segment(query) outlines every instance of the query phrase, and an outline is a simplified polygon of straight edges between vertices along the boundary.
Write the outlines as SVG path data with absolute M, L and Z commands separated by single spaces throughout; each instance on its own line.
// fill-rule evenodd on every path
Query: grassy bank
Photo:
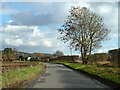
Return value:
M 7 86 L 7 88 L 12 86 L 17 83 L 21 83 L 21 82 L 29 80 L 37 76 L 37 74 L 43 70 L 45 65 L 43 64 L 45 63 L 39 63 L 38 65 L 31 67 L 30 67 L 23 69 L 11 71 L 7 71 L 7 72 L 1 74 L 2 78 L 2 88 L 6 88 Z
M 118 67 L 110 67 L 102 65 L 84 65 L 76 63 L 70 63 L 56 62 L 51 62 L 54 63 L 60 63 L 68 66 L 74 69 L 83 71 L 91 74 L 94 75 L 101 77 L 116 83 L 120 84 L 120 68 Z

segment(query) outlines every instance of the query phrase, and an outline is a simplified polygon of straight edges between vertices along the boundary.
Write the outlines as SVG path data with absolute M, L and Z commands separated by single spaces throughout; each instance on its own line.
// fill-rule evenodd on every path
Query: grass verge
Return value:
M 120 84 L 120 68 L 118 67 L 110 67 L 99 65 L 84 65 L 76 63 L 71 63 L 57 62 L 51 62 L 54 63 L 59 63 L 70 67 L 74 69 L 80 71 L 78 70 L 86 72 L 92 75 L 98 76 L 105 79 L 109 80 L 115 83 Z
M 36 77 L 36 75 L 42 71 L 43 71 L 43 70 L 45 66 L 45 64 L 40 62 L 37 66 L 35 66 L 23 69 L 11 71 L 7 71 L 7 72 L 1 74 L 2 78 L 2 88 L 8 88 L 12 86 L 14 86 L 14 84 L 19 83 L 24 81 L 29 80 L 32 78 Z

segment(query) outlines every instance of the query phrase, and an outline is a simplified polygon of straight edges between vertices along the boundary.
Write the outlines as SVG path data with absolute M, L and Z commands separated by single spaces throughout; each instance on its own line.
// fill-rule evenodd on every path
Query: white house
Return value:
M 31 58 L 32 57 L 28 57 L 27 60 L 29 61 Z

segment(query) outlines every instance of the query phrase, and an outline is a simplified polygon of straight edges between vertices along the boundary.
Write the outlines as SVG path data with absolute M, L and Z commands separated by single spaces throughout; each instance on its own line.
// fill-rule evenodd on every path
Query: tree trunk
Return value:
M 82 45 L 81 48 L 81 52 L 82 64 L 87 64 L 87 57 L 86 59 L 87 53 L 85 48 L 86 47 Z
M 85 59 L 82 59 L 82 64 L 83 64 L 87 65 L 88 61 L 87 63 L 87 59 L 83 58 Z
M 87 58 L 88 61 L 91 55 L 92 47 L 93 40 L 92 42 L 92 37 L 90 38 L 91 40 L 90 47 L 89 54 Z

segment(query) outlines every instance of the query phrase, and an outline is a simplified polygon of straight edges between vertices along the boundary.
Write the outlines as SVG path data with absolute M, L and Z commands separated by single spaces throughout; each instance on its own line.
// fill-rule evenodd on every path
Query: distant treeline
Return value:
M 26 58 L 31 57 L 31 61 L 43 59 L 41 58 L 48 58 L 52 57 L 52 54 L 38 53 L 29 53 L 21 52 L 14 48 L 15 49 L 10 48 L 6 48 L 2 51 L 0 51 L 0 58 L 1 56 L 0 60 L 7 61 L 9 61 L 22 60 L 20 61 L 29 60 Z

